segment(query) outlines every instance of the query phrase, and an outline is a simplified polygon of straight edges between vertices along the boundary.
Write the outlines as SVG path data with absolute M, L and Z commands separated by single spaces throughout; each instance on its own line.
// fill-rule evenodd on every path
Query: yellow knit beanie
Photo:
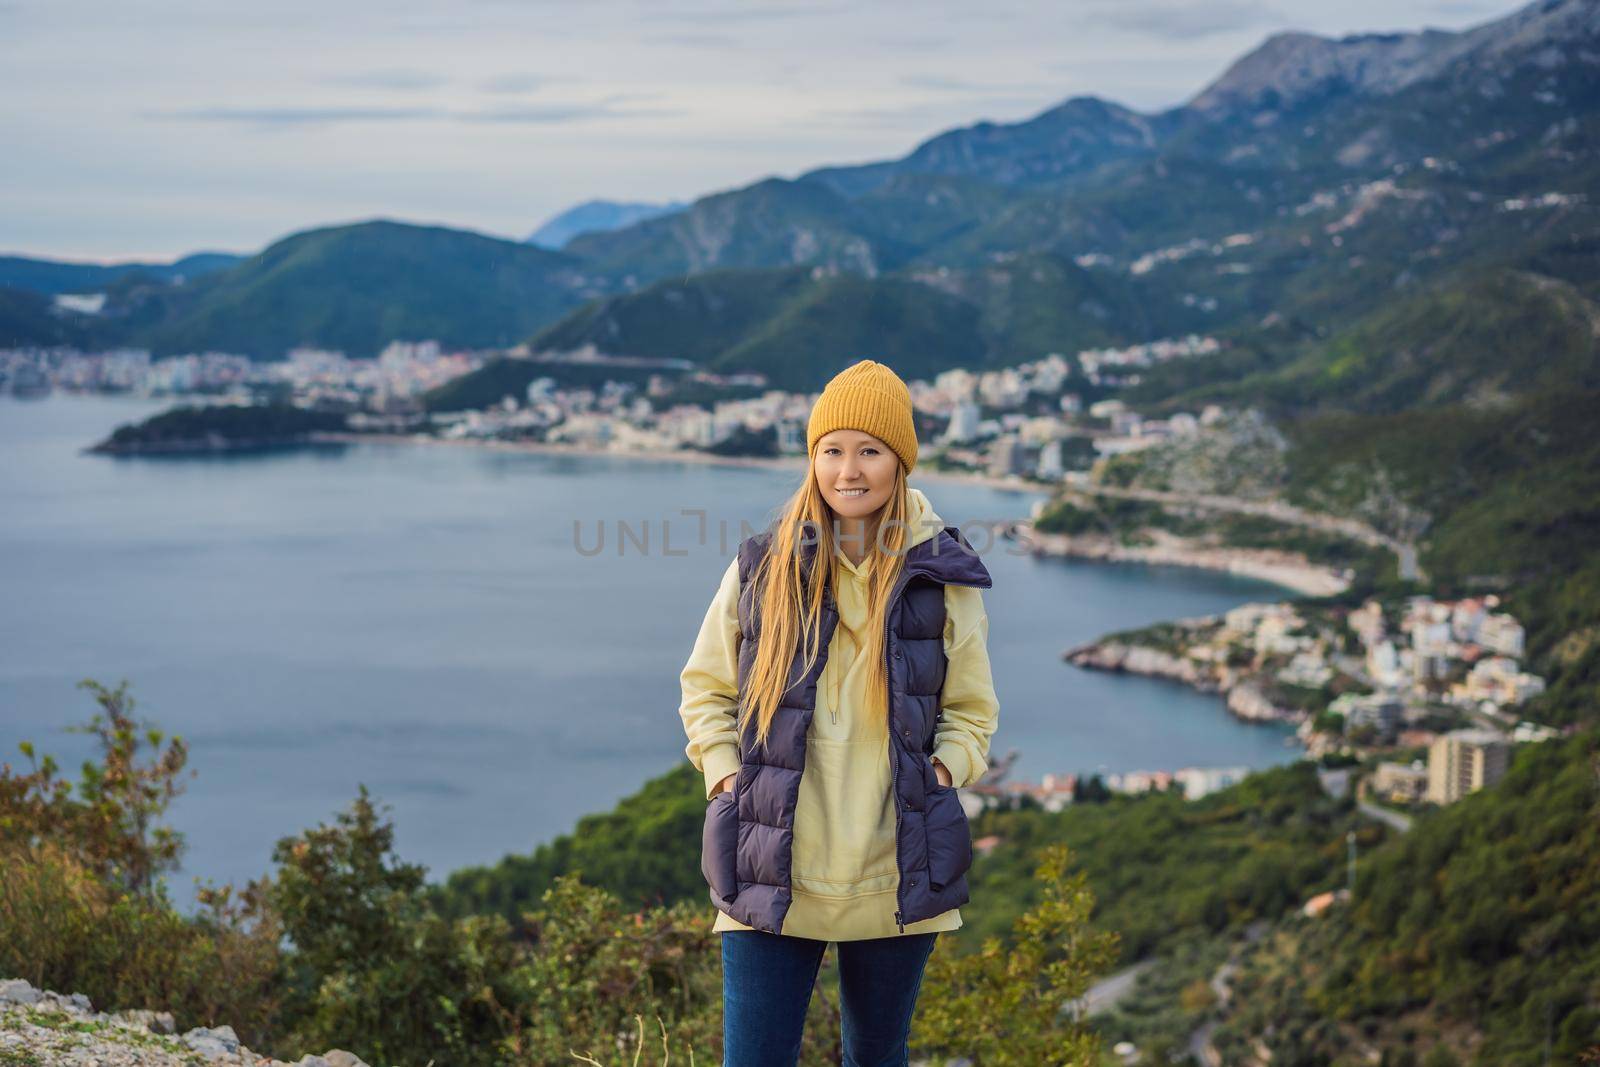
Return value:
M 808 454 L 814 456 L 818 439 L 835 429 L 854 429 L 868 433 L 882 440 L 900 459 L 906 475 L 915 467 L 918 450 L 910 392 L 903 380 L 889 366 L 870 360 L 862 360 L 842 371 L 828 382 L 811 412 L 807 433 Z

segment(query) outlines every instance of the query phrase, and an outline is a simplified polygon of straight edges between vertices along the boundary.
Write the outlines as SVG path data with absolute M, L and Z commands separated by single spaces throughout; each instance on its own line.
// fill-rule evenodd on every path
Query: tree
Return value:
M 488 1067 L 499 1062 L 497 1046 L 516 1030 L 506 985 L 515 968 L 516 953 L 507 922 L 500 916 L 474 917 L 454 922 L 437 914 L 426 903 L 423 866 L 401 862 L 393 852 L 393 825 L 381 817 L 364 784 L 357 798 L 332 827 L 324 825 L 278 841 L 272 857 L 280 868 L 266 893 L 295 947 L 288 998 L 295 1024 L 287 1046 L 321 1048 L 337 1045 L 357 1051 L 366 1061 L 421 1067 L 429 1061 L 461 1067 Z
M 127 693 L 126 679 L 113 690 L 87 677 L 77 687 L 92 690 L 100 709 L 87 724 L 69 727 L 70 732 L 94 735 L 100 746 L 100 762 L 84 761 L 75 799 L 71 782 L 56 776 L 60 765 L 48 754 L 39 760 L 30 741 L 18 746 L 33 768 L 28 774 L 15 774 L 9 764 L 0 765 L 0 842 L 28 848 L 46 840 L 66 845 L 74 858 L 101 879 L 147 901 L 165 897 L 161 874 L 177 869 L 185 845 L 181 833 L 158 824 L 173 797 L 182 792 L 188 752 L 182 737 L 167 737 L 152 724 L 137 722 L 131 714 L 136 702 Z M 153 753 L 141 763 L 141 749 L 147 745 Z
M 928 965 L 913 1032 L 920 1056 L 937 1058 L 966 1057 L 977 1067 L 1037 1067 L 1044 1064 L 1091 1067 L 1101 1062 L 1100 1037 L 1086 1022 L 1083 1002 L 1094 976 L 1106 970 L 1117 956 L 1117 935 L 1093 932 L 1088 925 L 1095 901 L 1083 872 L 1067 875 L 1071 852 L 1065 844 L 1046 845 L 1034 874 L 1043 881 L 1040 902 L 1013 923 L 1013 945 L 1007 946 L 998 938 L 987 938 L 979 952 L 957 958 L 936 950 Z

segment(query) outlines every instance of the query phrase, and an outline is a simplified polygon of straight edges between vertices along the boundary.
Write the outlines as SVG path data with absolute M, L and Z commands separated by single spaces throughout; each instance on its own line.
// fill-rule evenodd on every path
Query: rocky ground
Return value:
M 361 1059 L 344 1050 L 331 1050 L 320 1056 L 308 1055 L 294 1064 L 259 1055 L 242 1046 L 231 1027 L 197 1028 L 178 1035 L 171 1013 L 145 1010 L 98 1014 L 83 993 L 65 994 L 38 990 L 22 979 L 0 979 L 0 1067 L 243 1067 L 368 1067 Z

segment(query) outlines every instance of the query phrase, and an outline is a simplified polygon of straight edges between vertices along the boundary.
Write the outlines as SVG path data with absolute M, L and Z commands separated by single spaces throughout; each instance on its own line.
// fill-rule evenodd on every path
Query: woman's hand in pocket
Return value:
M 722 792 L 731 791 L 734 787 L 737 776 L 736 772 L 727 776 L 719 782 L 716 790 L 712 795 L 713 798 Z
M 940 785 L 948 787 L 952 785 L 953 781 L 951 773 L 937 758 L 932 758 L 931 761 L 936 777 Z

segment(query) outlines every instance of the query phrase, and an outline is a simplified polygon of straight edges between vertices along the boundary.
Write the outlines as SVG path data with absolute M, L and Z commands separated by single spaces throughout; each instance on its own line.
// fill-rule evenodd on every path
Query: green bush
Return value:
M 125 681 L 113 691 L 87 678 L 79 686 L 93 691 L 101 710 L 79 731 L 94 734 L 101 744 L 100 761 L 85 763 L 78 783 L 58 777 L 54 757 L 37 758 L 31 745 L 21 745 L 33 768 L 26 774 L 0 764 L 0 950 L 0 975 L 22 977 L 39 987 L 86 994 L 102 1010 L 153 1008 L 171 1011 L 183 1027 L 228 1022 L 247 1042 L 258 1038 L 276 1021 L 280 931 L 256 884 L 236 894 L 232 887 L 200 889 L 201 915 L 189 919 L 172 910 L 162 874 L 176 866 L 183 849 L 182 835 L 158 824 L 187 764 L 184 743 L 132 718 Z

